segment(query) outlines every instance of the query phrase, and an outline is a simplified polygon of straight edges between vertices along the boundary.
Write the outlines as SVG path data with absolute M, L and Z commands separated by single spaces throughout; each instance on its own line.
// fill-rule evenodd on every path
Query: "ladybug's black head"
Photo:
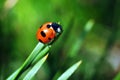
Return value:
M 56 31 L 54 32 L 61 33 L 62 32 L 62 28 L 60 24 L 54 23 L 51 24 L 52 28 Z

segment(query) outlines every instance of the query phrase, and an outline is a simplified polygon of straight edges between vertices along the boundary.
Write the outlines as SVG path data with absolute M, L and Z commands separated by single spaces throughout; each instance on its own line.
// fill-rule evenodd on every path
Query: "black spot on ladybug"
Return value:
M 51 40 L 51 38 L 48 38 L 48 40 Z
M 47 25 L 47 28 L 50 28 L 51 26 L 52 25 Z
M 46 37 L 46 33 L 45 35 L 44 31 L 41 31 L 41 35 L 44 37 Z
M 41 41 L 43 40 L 39 39 L 40 42 L 43 42 Z

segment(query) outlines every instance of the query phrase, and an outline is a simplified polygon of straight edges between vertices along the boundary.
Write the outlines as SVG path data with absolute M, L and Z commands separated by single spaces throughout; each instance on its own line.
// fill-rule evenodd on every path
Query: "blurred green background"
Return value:
M 52 46 L 49 57 L 48 57 L 47 61 L 37 74 L 34 79 L 37 80 L 49 80 L 53 79 L 56 80 L 56 78 L 72 65 L 78 61 L 81 60 L 83 61 L 79 68 L 77 70 L 70 78 L 70 80 L 111 80 L 115 78 L 120 71 L 120 0 L 0 0 L 0 80 L 4 80 L 18 68 L 25 60 L 36 45 L 38 42 L 36 38 L 36 32 L 39 27 L 43 24 L 47 22 L 60 22 L 63 28 L 63 33 L 59 38 Z M 95 23 L 94 24 L 91 28 L 89 23 L 87 23 L 90 19 L 91 24 Z M 94 22 L 91 21 L 92 19 Z M 88 26 L 87 28 L 85 27 Z

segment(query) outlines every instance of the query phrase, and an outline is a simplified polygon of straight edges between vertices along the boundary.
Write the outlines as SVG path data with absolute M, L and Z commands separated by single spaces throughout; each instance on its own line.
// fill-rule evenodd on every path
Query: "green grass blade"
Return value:
M 15 76 L 19 73 L 20 69 L 20 68 L 16 70 L 11 76 L 6 79 L 8 80 L 14 80 Z
M 47 55 L 37 62 L 33 67 L 27 74 L 24 78 L 23 80 L 31 80 L 35 75 L 40 68 L 43 64 L 47 58 L 48 57 L 48 53 Z
M 113 80 L 120 80 L 120 72 L 119 72 Z
M 74 73 L 77 68 L 78 68 L 82 61 L 80 59 L 80 61 L 76 63 L 63 73 L 57 80 L 67 80 L 73 73 L 73 71 Z
M 24 71 L 31 63 L 38 53 L 44 46 L 44 44 L 39 42 L 30 55 L 19 69 L 16 70 L 11 76 L 6 79 L 9 80 L 14 80 L 20 75 L 24 72 Z
M 40 51 L 36 57 L 31 64 L 32 65 L 33 65 L 37 62 L 47 53 L 48 53 L 49 50 L 51 46 L 47 45 L 49 46 L 47 46 L 41 51 Z
M 81 33 L 79 38 L 75 41 L 73 46 L 72 46 L 70 50 L 69 55 L 71 57 L 75 56 L 81 47 L 83 42 L 84 42 L 84 40 L 87 35 L 91 30 L 94 24 L 94 20 L 90 19 L 86 24 L 82 33 Z

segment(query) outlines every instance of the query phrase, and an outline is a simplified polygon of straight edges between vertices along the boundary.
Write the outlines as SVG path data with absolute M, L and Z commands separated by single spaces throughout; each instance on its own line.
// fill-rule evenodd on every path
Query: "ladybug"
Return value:
M 60 24 L 53 22 L 48 22 L 44 24 L 38 29 L 37 34 L 37 38 L 40 42 L 44 43 L 44 44 L 53 42 L 62 32 L 62 28 Z

